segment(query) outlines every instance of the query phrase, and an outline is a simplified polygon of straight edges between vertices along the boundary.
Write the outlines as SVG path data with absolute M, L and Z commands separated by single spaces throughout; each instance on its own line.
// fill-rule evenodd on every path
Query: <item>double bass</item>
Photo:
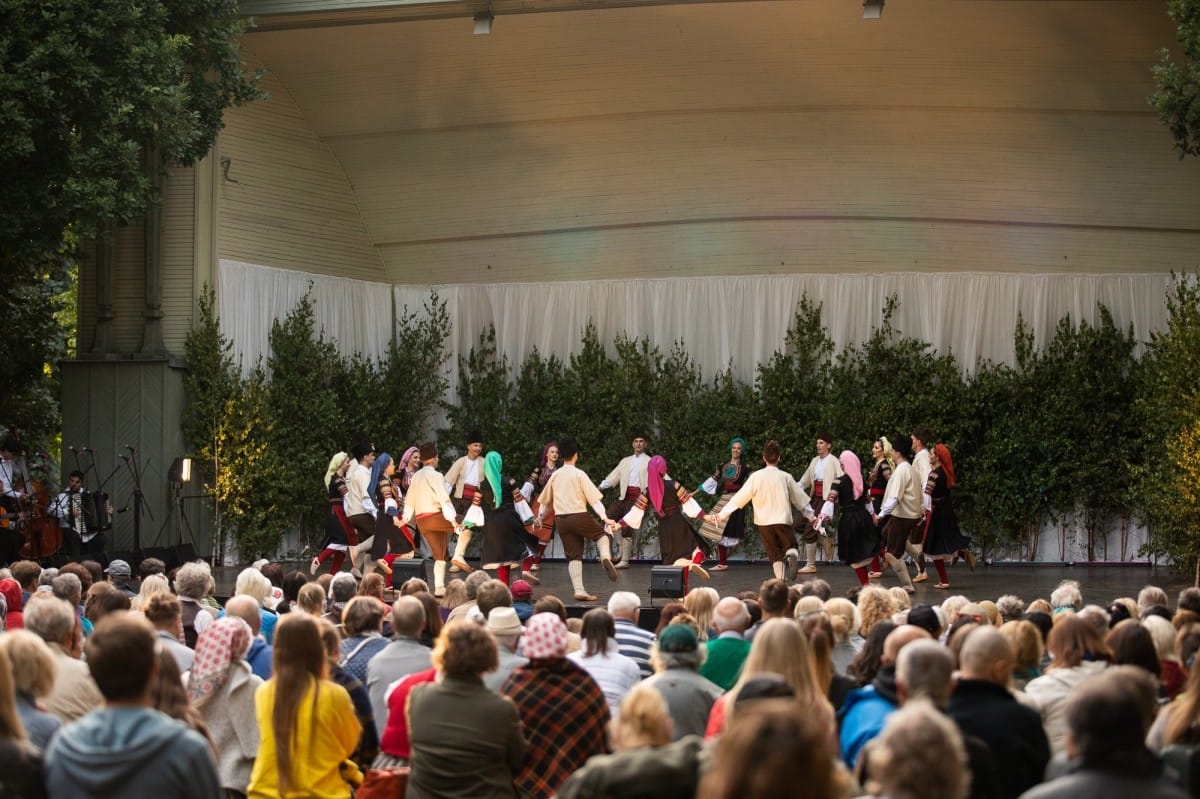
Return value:
M 26 490 L 22 505 L 22 515 L 24 519 L 20 531 L 24 539 L 20 552 L 22 557 L 37 560 L 50 557 L 57 553 L 62 544 L 62 533 L 57 520 L 49 512 L 50 501 L 47 489 L 39 481 L 31 480 L 23 486 Z

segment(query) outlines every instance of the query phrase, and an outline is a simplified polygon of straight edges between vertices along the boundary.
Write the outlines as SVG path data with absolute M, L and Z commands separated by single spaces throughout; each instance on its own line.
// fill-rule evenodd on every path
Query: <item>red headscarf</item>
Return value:
M 950 452 L 944 444 L 939 443 L 934 446 L 934 451 L 939 461 L 940 467 L 946 477 L 948 488 L 953 488 L 956 483 L 955 474 Z
M 667 463 L 661 455 L 655 455 L 650 460 L 648 466 L 648 490 L 651 501 L 656 511 L 661 514 L 662 508 L 662 503 L 665 491 L 663 478 L 667 471 Z

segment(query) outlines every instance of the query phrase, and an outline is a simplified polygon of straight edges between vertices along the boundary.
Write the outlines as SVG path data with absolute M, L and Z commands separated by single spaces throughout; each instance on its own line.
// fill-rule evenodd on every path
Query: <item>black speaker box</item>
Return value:
M 391 566 L 392 571 L 391 582 L 392 589 L 398 589 L 409 579 L 416 578 L 429 582 L 427 559 L 397 559 L 392 561 Z
M 669 566 L 653 566 L 651 572 L 651 584 L 649 592 L 651 598 L 680 598 L 686 595 L 688 588 L 688 569 L 683 567 Z
M 142 559 L 156 558 L 162 561 L 168 574 L 173 569 L 181 565 L 178 561 L 173 548 L 169 547 L 146 547 L 141 551 Z

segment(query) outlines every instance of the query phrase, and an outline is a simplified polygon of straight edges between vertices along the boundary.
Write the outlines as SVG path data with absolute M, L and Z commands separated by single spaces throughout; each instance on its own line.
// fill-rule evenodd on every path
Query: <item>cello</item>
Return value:
M 57 553 L 62 544 L 62 534 L 58 521 L 48 512 L 50 501 L 47 489 L 38 480 L 30 480 L 26 487 L 25 504 L 26 518 L 22 532 L 24 539 L 20 552 L 22 557 L 37 560 L 50 557 Z

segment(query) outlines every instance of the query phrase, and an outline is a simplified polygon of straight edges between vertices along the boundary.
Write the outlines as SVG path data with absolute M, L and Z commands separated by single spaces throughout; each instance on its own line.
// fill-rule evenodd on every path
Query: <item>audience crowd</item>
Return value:
M 556 597 L 475 573 L 450 583 L 440 600 L 417 578 L 388 593 L 380 581 L 339 574 L 315 579 L 262 562 L 238 575 L 235 594 L 220 605 L 209 566 L 190 562 L 168 575 L 161 561 L 147 559 L 135 579 L 128 562 L 84 563 L 48 570 L 25 560 L 0 573 L 0 797 L 323 797 L 378 796 L 561 799 L 771 799 L 794 796 L 815 799 L 1056 799 L 1070 797 L 1185 798 L 1200 729 L 1200 588 L 1187 588 L 1174 601 L 1153 585 L 1133 597 L 1094 598 L 1070 580 L 1044 598 L 948 596 L 937 606 L 916 604 L 907 592 L 867 584 L 837 598 L 820 578 L 791 586 L 778 578 L 734 597 L 704 586 L 644 617 L 638 595 L 621 591 L 577 620 Z

